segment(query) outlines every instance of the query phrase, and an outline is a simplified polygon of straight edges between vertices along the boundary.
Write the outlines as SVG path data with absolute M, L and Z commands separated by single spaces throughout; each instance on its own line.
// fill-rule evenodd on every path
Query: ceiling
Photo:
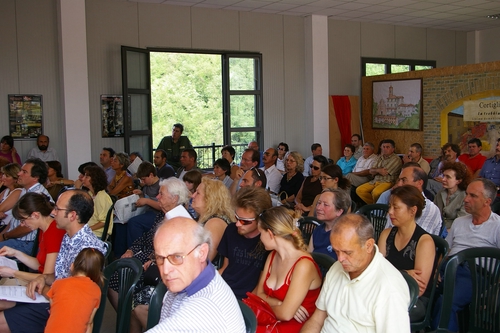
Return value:
M 327 16 L 333 19 L 384 24 L 463 31 L 483 30 L 500 27 L 500 19 L 491 19 L 486 16 L 500 14 L 500 0 L 494 0 L 127 0 L 133 2 L 143 2 L 231 10 L 300 16 L 317 15 Z

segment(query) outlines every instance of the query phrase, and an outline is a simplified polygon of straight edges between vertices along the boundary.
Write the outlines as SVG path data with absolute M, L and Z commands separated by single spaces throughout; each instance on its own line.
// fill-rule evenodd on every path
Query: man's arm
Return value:
M 4 241 L 9 239 L 13 239 L 22 237 L 28 234 L 33 231 L 30 228 L 22 226 L 17 226 L 17 227 L 10 231 L 3 234 L 1 240 Z
M 312 316 L 306 321 L 300 332 L 301 333 L 318 333 L 320 332 L 327 317 L 327 315 L 326 311 L 323 311 L 319 309 L 316 309 Z

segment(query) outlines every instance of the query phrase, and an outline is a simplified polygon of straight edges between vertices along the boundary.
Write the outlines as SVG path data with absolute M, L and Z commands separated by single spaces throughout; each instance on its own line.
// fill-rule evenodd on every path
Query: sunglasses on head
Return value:
M 255 218 L 243 218 L 239 217 L 235 212 L 235 216 L 236 222 L 240 222 L 243 225 L 248 225 L 252 223 L 257 219 Z
M 312 164 L 310 164 L 310 168 L 316 170 L 320 170 L 320 167 L 316 166 L 315 166 Z

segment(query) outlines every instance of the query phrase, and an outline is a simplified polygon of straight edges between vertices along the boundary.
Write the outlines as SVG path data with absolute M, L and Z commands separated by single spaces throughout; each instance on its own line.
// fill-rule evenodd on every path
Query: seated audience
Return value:
M 236 297 L 239 299 L 245 298 L 247 292 L 251 292 L 256 286 L 265 263 L 268 253 L 260 240 L 260 232 L 257 226 L 257 218 L 263 211 L 272 208 L 272 203 L 269 195 L 262 187 L 247 187 L 239 190 L 236 195 L 232 200 L 235 211 L 235 222 L 228 225 L 218 246 L 218 252 L 225 258 L 222 266 L 219 270 L 220 274 L 233 291 Z
M 62 172 L 62 167 L 60 161 L 53 161 L 48 161 L 46 162 L 48 169 L 48 178 L 47 182 L 45 186 L 52 198 L 56 201 L 59 195 L 61 190 L 66 186 L 74 186 L 74 181 L 64 178 Z
M 18 175 L 20 171 L 20 166 L 16 163 L 9 163 L 1 168 L 2 176 L 1 180 L 5 188 L 0 194 L 0 217 L 2 225 L 8 225 L 12 219 L 12 208 L 19 199 L 22 191 L 21 186 L 17 183 Z
M 127 169 L 130 164 L 129 158 L 127 154 L 123 152 L 119 153 L 115 153 L 114 157 L 111 160 L 111 167 L 115 174 L 113 180 L 109 184 L 107 188 L 109 195 L 115 195 L 119 200 L 130 195 L 133 194 L 134 187 L 133 178 L 127 173 Z
M 226 228 L 231 222 L 231 218 L 234 214 L 234 212 L 231 208 L 229 191 L 227 189 L 221 182 L 205 178 L 203 178 L 200 185 L 197 187 L 196 191 L 192 196 L 193 200 L 192 205 L 193 208 L 199 215 L 198 223 L 205 227 L 211 234 L 213 247 L 210 252 L 208 257 L 210 261 L 214 260 L 217 254 L 217 248 L 224 232 Z
M 39 158 L 43 161 L 47 162 L 48 161 L 58 161 L 58 157 L 55 149 L 48 146 L 50 140 L 48 136 L 41 134 L 37 138 L 37 147 L 32 148 L 27 155 L 27 159 L 34 158 Z
M 251 149 L 245 149 L 242 155 L 240 163 L 240 167 L 236 171 L 232 172 L 233 176 L 233 183 L 229 189 L 231 194 L 234 195 L 240 187 L 241 182 L 244 175 L 247 171 L 253 168 L 257 168 L 260 163 L 260 154 L 258 151 Z
M 293 205 L 296 196 L 303 182 L 304 178 L 303 172 L 304 168 L 304 161 L 301 155 L 297 151 L 293 151 L 288 154 L 286 161 L 286 172 L 283 176 L 280 184 L 280 188 L 279 192 L 280 196 L 280 200 L 284 203 L 291 205 Z M 311 158 L 311 164 L 313 159 Z
M 482 148 L 482 144 L 481 140 L 477 138 L 473 138 L 468 141 L 468 154 L 462 154 L 458 156 L 458 160 L 466 165 L 469 169 L 473 178 L 477 178 L 485 161 L 486 161 L 486 157 L 480 153 Z
M 98 238 L 101 238 L 103 232 L 107 214 L 113 203 L 111 197 L 106 193 L 107 181 L 106 175 L 103 169 L 97 166 L 88 166 L 84 168 L 85 176 L 83 180 L 83 184 L 88 190 L 89 195 L 91 196 L 94 202 L 94 210 L 92 215 L 87 224 L 93 232 Z M 112 220 L 107 231 L 108 235 L 112 233 L 113 225 Z
M 265 266 L 254 293 L 268 303 L 273 310 L 276 317 L 279 321 L 276 325 L 277 330 L 281 332 L 298 333 L 304 323 L 315 310 L 315 303 L 320 291 L 322 280 L 319 268 L 308 252 L 296 223 L 296 217 L 293 212 L 284 207 L 274 207 L 261 213 L 258 218 L 258 225 L 261 235 L 261 240 L 267 250 L 271 251 L 266 261 Z M 265 332 L 265 327 L 259 326 L 256 332 Z
M 198 220 L 199 215 L 192 207 L 192 200 L 193 202 L 192 196 L 196 191 L 196 190 L 201 183 L 202 179 L 202 175 L 200 171 L 198 170 L 191 170 L 186 173 L 183 177 L 183 179 L 182 179 L 186 186 L 189 191 L 189 202 L 186 209 L 193 218 L 193 219 Z
M 445 162 L 442 168 L 443 174 L 442 184 L 444 189 L 438 192 L 435 197 L 434 202 L 441 212 L 441 213 L 445 227 L 449 230 L 451 227 L 454 220 L 458 217 L 464 216 L 467 214 L 464 206 L 464 202 L 467 187 L 470 183 L 471 177 L 469 170 L 463 163 L 457 162 Z
M 286 171 L 285 165 L 286 161 L 286 158 L 289 151 L 289 145 L 283 142 L 279 142 L 277 150 L 278 150 L 278 156 L 276 164 L 276 167 L 283 175 Z
M 408 285 L 399 271 L 383 257 L 375 244 L 373 226 L 365 216 L 356 214 L 348 214 L 339 218 L 333 226 L 330 237 L 331 244 L 338 257 L 338 261 L 333 264 L 325 278 L 321 292 L 316 303 L 317 308 L 304 326 L 301 332 L 305 333 L 336 332 L 359 332 L 410 333 L 410 325 L 408 311 L 410 300 Z
M 351 144 L 354 148 L 353 155 L 356 160 L 360 160 L 359 159 L 363 154 L 363 145 L 364 147 L 362 140 L 361 135 L 357 134 L 353 134 L 351 138 Z
M 0 277 L 14 278 L 29 282 L 37 277 L 37 273 L 48 274 L 53 274 L 55 270 L 55 264 L 60 248 L 65 231 L 57 228 L 53 217 L 50 216 L 53 209 L 53 204 L 49 201 L 45 195 L 37 193 L 27 193 L 17 202 L 12 211 L 14 217 L 33 230 L 39 229 L 39 237 L 38 251 L 36 257 L 32 257 L 18 250 L 5 246 L 0 249 L 0 255 L 15 258 L 36 273 L 26 272 L 6 267 L 0 267 Z M 15 306 L 16 302 L 6 301 L 0 301 L 0 310 L 4 310 Z
M 354 154 L 355 149 L 353 145 L 349 144 L 346 144 L 344 148 L 344 156 L 338 160 L 336 164 L 342 169 L 342 172 L 344 176 L 352 172 L 357 162 L 357 159 L 353 156 Z
M 343 177 L 342 172 L 339 166 L 332 164 L 326 166 L 322 169 L 320 177 L 319 177 L 322 188 L 322 190 L 328 189 L 336 189 L 338 188 L 349 192 L 350 184 L 349 180 Z M 320 195 L 319 193 L 314 200 L 312 207 L 315 209 L 311 209 L 308 216 L 315 216 L 315 212 Z
M 21 160 L 19 155 L 17 152 L 16 148 L 14 148 L 14 139 L 10 136 L 3 136 L 0 140 L 0 158 L 6 159 L 7 160 L 11 163 L 16 163 L 20 165 L 21 165 Z
M 113 148 L 108 147 L 104 147 L 101 152 L 100 155 L 100 163 L 102 167 L 106 173 L 109 185 L 113 180 L 115 176 L 115 171 L 112 167 L 111 164 L 113 159 L 115 155 L 115 152 Z M 129 163 L 128 155 L 127 157 L 128 162 Z M 128 166 L 129 164 L 126 165 Z
M 85 170 L 84 172 L 85 167 L 90 166 L 96 166 L 98 165 L 94 162 L 88 162 L 81 164 L 78 168 L 79 176 L 78 174 L 78 179 L 74 181 L 74 188 L 77 189 L 83 189 L 83 179 L 85 176 Z
M 180 161 L 181 167 L 177 169 L 176 174 L 177 178 L 182 179 L 185 173 L 191 170 L 200 170 L 197 166 L 197 154 L 195 150 L 191 148 L 188 148 L 183 150 L 180 157 Z
M 311 145 L 311 149 L 312 155 L 306 158 L 304 162 L 304 167 L 302 172 L 303 172 L 304 177 L 310 176 L 310 166 L 313 160 L 313 157 L 318 155 L 322 155 L 322 148 L 321 144 L 317 143 L 315 143 Z M 285 171 L 286 169 L 286 162 L 285 164 Z
M 134 151 L 135 152 L 131 152 L 129 155 L 130 164 L 132 164 L 138 156 L 140 159 L 140 160 L 144 161 L 144 159 L 142 155 L 138 151 Z
M 442 178 L 443 176 L 442 171 L 442 167 L 445 162 L 459 162 L 458 158 L 457 158 L 460 153 L 460 149 L 458 145 L 451 143 L 447 143 L 441 148 L 443 153 L 442 159 L 439 163 L 437 169 L 431 174 L 428 182 L 426 187 L 434 196 L 437 192 L 443 188 L 442 183 Z
M 204 332 L 208 333 L 223 332 L 246 333 L 245 323 L 236 299 L 231 290 L 211 264 L 207 263 L 208 254 L 212 245 L 209 232 L 193 221 L 185 218 L 175 218 L 161 225 L 154 239 L 155 255 L 155 260 L 160 270 L 161 277 L 168 290 L 164 298 L 160 322 L 147 333 L 180 332 Z M 173 270 L 179 276 L 184 278 L 175 279 L 171 278 Z
M 369 182 L 372 178 L 369 171 L 372 166 L 376 160 L 378 156 L 374 152 L 374 147 L 372 143 L 366 142 L 362 148 L 362 154 L 357 160 L 356 164 L 354 168 L 346 177 L 351 183 L 354 189 L 362 184 Z
M 325 188 L 321 194 L 317 202 L 316 211 L 316 218 L 323 223 L 314 229 L 308 244 L 308 252 L 318 252 L 328 255 L 337 260 L 337 256 L 330 243 L 330 235 L 333 225 L 340 216 L 347 214 L 351 206 L 351 199 L 347 191 L 337 188 L 335 189 Z
M 134 241 L 132 245 L 120 258 L 134 257 L 141 261 L 145 269 L 138 282 L 134 291 L 132 304 L 133 314 L 131 320 L 131 332 L 142 332 L 142 329 L 146 327 L 148 309 L 151 296 L 158 282 L 154 277 L 158 277 L 158 267 L 152 264 L 151 257 L 154 253 L 153 240 L 158 227 L 164 222 L 166 213 L 182 216 L 187 214 L 183 207 L 189 201 L 189 193 L 184 183 L 175 177 L 171 177 L 160 182 L 160 190 L 158 196 L 158 201 L 162 211 L 156 215 L 155 221 L 151 229 L 147 231 L 139 238 Z M 118 296 L 119 282 L 118 275 L 114 274 L 110 280 L 108 294 L 109 300 L 116 310 L 118 303 Z M 174 208 L 175 209 L 185 213 L 173 213 Z M 152 278 L 145 279 L 146 274 Z
M 395 145 L 394 141 L 390 139 L 386 139 L 381 141 L 381 150 L 382 152 L 370 170 L 370 174 L 374 176 L 374 179 L 367 183 L 361 185 L 356 189 L 356 193 L 359 197 L 362 200 L 367 204 L 374 204 L 382 193 L 387 190 L 390 189 L 395 182 L 401 169 L 402 163 L 398 155 L 394 153 L 395 149 Z
M 105 261 L 103 254 L 91 248 L 84 248 L 77 256 L 74 262 L 71 266 L 69 277 L 55 281 L 51 288 L 47 292 L 47 296 L 50 301 L 50 313 L 45 332 L 63 332 L 86 333 L 92 332 L 94 316 L 100 305 L 101 295 L 101 287 L 104 279 L 102 271 Z
M 221 150 L 221 154 L 223 159 L 224 157 L 229 163 L 231 167 L 231 171 L 230 178 L 234 180 L 236 176 L 236 173 L 239 169 L 238 165 L 235 160 L 235 156 L 236 154 L 235 149 L 231 146 L 224 146 Z
M 487 159 L 484 164 L 480 172 L 479 177 L 487 179 L 491 181 L 498 187 L 500 187 L 500 165 L 499 167 L 500 159 L 500 137 L 496 143 L 495 153 L 492 157 Z M 497 196 L 492 205 L 492 209 L 496 214 L 500 213 L 499 205 L 500 203 L 500 193 L 497 192 Z
M 435 246 L 432 237 L 416 223 L 415 219 L 421 216 L 425 202 L 424 197 L 420 191 L 414 187 L 409 185 L 403 185 L 393 190 L 391 194 L 389 205 L 389 215 L 394 227 L 382 231 L 378 243 L 380 253 L 399 270 L 404 270 L 415 279 L 419 286 L 419 297 L 416 304 L 409 313 L 411 322 L 421 321 L 425 316 L 427 306 L 429 302 L 430 293 L 432 288 L 432 282 L 430 283 L 434 270 Z
M 299 190 L 295 199 L 295 210 L 299 211 L 301 215 L 306 215 L 314 208 L 312 205 L 316 196 L 320 194 L 322 190 L 322 186 L 319 179 L 321 174 L 321 170 L 328 164 L 328 160 L 322 155 L 314 156 L 313 161 L 311 167 L 311 176 L 306 177 L 303 182 Z
M 278 155 L 278 151 L 273 148 L 268 148 L 263 154 L 263 158 L 262 160 L 265 167 L 259 168 L 264 171 L 267 181 L 267 187 L 269 191 L 275 194 L 278 194 L 280 187 L 280 183 L 282 179 L 282 175 L 280 171 L 276 167 L 276 163 Z
M 222 181 L 225 186 L 229 189 L 233 181 L 230 176 L 231 174 L 231 168 L 230 163 L 224 158 L 220 158 L 222 159 L 217 159 L 214 163 L 213 167 L 214 175 L 213 179 L 219 180 Z
M 407 155 L 403 155 L 402 159 L 404 164 L 411 162 L 414 162 L 419 164 L 422 169 L 427 173 L 428 175 L 431 169 L 429 164 L 422 156 L 422 150 L 423 150 L 422 146 L 418 143 L 413 143 L 410 147 Z
M 246 187 L 261 187 L 265 189 L 266 189 L 267 185 L 267 179 L 265 174 L 264 171 L 258 168 L 251 168 L 250 170 L 246 171 L 241 179 L 240 185 L 240 189 Z
M 167 163 L 167 153 L 162 149 L 157 149 L 154 154 L 154 158 L 153 161 L 156 168 L 156 175 L 161 179 L 166 179 L 175 176 L 175 171 L 173 167 Z

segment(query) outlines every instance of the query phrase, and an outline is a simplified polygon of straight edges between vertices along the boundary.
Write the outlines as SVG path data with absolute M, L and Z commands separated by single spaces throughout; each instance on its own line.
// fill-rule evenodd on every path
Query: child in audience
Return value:
M 102 285 L 103 281 L 102 269 L 104 265 L 104 257 L 101 252 L 91 248 L 85 248 L 79 253 L 71 267 L 71 277 L 66 278 L 55 281 L 47 294 L 51 304 L 50 315 L 45 329 L 45 333 L 73 332 L 76 333 L 91 333 L 93 326 L 93 318 L 100 304 L 101 294 L 100 286 Z

